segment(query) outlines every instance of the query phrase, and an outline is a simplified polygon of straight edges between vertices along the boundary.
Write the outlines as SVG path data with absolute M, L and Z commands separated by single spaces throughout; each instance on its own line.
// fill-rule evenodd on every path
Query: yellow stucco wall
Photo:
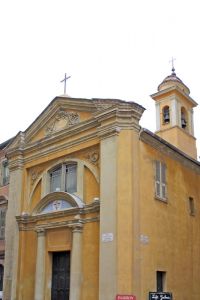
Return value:
M 81 290 L 82 290 L 81 296 L 80 300 L 97 299 L 98 299 L 99 283 L 99 223 L 95 222 L 91 223 L 88 223 L 84 225 L 83 236 L 83 245 L 82 258 L 83 264 L 82 268 L 83 272 L 83 278 Z
M 175 126 L 173 127 L 168 127 L 168 129 L 157 132 L 157 135 L 164 139 L 191 157 L 195 159 L 196 159 L 197 155 L 196 143 L 196 139 L 191 135 L 186 132 L 185 131 L 185 130 L 179 127 Z
M 18 278 L 18 282 L 17 287 L 19 298 L 17 299 L 34 299 L 34 295 L 35 275 L 35 269 L 36 265 L 35 263 L 36 259 L 37 247 L 37 239 L 36 232 L 32 231 L 20 231 L 19 249 L 19 259 Z
M 192 170 L 185 167 L 175 160 L 168 157 L 160 152 L 141 142 L 140 147 L 140 199 L 141 234 L 148 238 L 148 242 L 140 244 L 141 274 L 141 289 L 142 299 L 146 299 L 148 292 L 156 290 L 156 271 L 163 271 L 167 272 L 165 290 L 173 293 L 174 299 L 191 299 L 190 294 L 194 295 L 192 299 L 198 299 L 200 296 L 200 289 L 197 278 L 200 270 L 200 257 L 198 253 L 200 246 L 200 223 L 198 213 L 200 210 L 199 195 L 200 177 Z M 159 160 L 165 162 L 167 169 L 167 202 L 161 201 L 155 198 L 154 161 Z M 189 212 L 189 197 L 194 198 L 196 215 L 192 217 Z
M 87 204 L 91 202 L 95 197 L 99 196 L 99 185 L 96 180 L 94 176 L 91 172 L 86 166 L 84 169 L 84 200 Z

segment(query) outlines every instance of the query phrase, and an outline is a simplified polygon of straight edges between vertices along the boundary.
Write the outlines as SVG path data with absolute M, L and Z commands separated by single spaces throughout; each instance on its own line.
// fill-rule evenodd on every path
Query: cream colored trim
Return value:
M 166 89 L 160 91 L 151 95 L 150 96 L 154 99 L 155 97 L 155 99 L 159 96 L 166 94 L 168 92 L 176 90 L 177 91 L 187 99 L 194 107 L 198 105 L 198 103 L 196 102 L 188 95 L 183 91 L 182 90 L 182 89 L 177 86 L 174 86 L 170 87 Z
M 191 133 L 194 137 L 194 120 L 193 113 L 193 109 L 191 109 L 190 112 L 190 123 L 191 129 Z
M 177 100 L 176 97 L 173 97 L 171 100 L 171 126 L 179 125 L 178 124 L 178 113 L 177 106 L 178 108 L 177 104 Z
M 43 229 L 37 229 L 37 252 L 36 263 L 35 282 L 35 291 L 34 300 L 44 300 L 44 294 L 45 274 L 45 230 Z
M 81 199 L 80 200 L 77 196 L 64 192 L 55 192 L 48 194 L 42 199 L 40 201 L 36 206 L 33 211 L 32 215 L 40 214 L 44 214 L 41 211 L 44 207 L 53 201 L 57 199 L 61 199 L 65 200 L 70 203 L 71 203 L 72 207 L 77 207 L 81 208 L 85 205 L 84 204 Z
M 159 131 L 160 129 L 160 121 L 161 115 L 159 115 L 163 112 L 160 112 L 160 103 L 158 102 L 155 103 L 156 109 L 156 130 Z
M 73 234 L 72 249 L 71 253 L 70 280 L 70 300 L 80 300 L 81 296 L 81 291 L 82 271 L 82 235 L 83 225 L 79 224 L 75 226 L 73 226 L 73 231 L 72 229 Z

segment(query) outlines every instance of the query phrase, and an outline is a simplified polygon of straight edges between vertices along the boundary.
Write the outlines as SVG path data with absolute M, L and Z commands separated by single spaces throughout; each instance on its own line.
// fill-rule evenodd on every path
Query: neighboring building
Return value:
M 20 132 L 5 149 L 9 163 L 10 179 L 8 209 L 6 219 L 6 248 L 4 282 L 4 300 L 19 300 L 23 299 L 36 300 L 97 300 L 134 299 L 130 297 L 123 298 L 116 295 L 135 295 L 137 300 L 148 299 L 150 292 L 171 292 L 174 298 L 196 300 L 200 298 L 200 164 L 196 159 L 196 147 L 193 129 L 193 108 L 197 104 L 189 95 L 189 90 L 177 76 L 174 71 L 159 85 L 158 92 L 152 96 L 156 103 L 157 134 L 141 128 L 139 124 L 144 108 L 136 103 L 113 99 L 76 99 L 65 96 L 56 97 L 25 132 Z
M 6 151 L 6 148 L 11 140 L 8 140 L 0 145 L 0 300 L 3 287 L 3 282 L 4 266 L 5 246 L 5 220 L 8 202 L 9 181 L 9 174 L 8 161 L 5 155 Z

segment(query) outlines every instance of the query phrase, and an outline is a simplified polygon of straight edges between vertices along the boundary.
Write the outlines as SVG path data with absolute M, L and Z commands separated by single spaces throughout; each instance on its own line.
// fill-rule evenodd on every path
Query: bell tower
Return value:
M 172 73 L 164 79 L 158 87 L 158 92 L 151 95 L 152 99 L 155 100 L 156 110 L 156 134 L 170 143 L 191 157 L 197 160 L 196 140 L 194 136 L 193 113 L 193 108 L 197 106 L 197 104 L 190 96 L 190 91 L 188 87 L 183 83 L 181 79 L 177 77 L 175 71 L 174 67 L 172 67 Z

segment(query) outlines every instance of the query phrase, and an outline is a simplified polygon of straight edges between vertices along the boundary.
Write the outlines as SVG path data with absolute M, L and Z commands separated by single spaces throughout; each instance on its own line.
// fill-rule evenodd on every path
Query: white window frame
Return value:
M 155 194 L 156 198 L 157 198 L 163 201 L 167 201 L 167 191 L 166 174 L 166 165 L 164 162 L 158 161 L 156 159 L 155 164 Z

